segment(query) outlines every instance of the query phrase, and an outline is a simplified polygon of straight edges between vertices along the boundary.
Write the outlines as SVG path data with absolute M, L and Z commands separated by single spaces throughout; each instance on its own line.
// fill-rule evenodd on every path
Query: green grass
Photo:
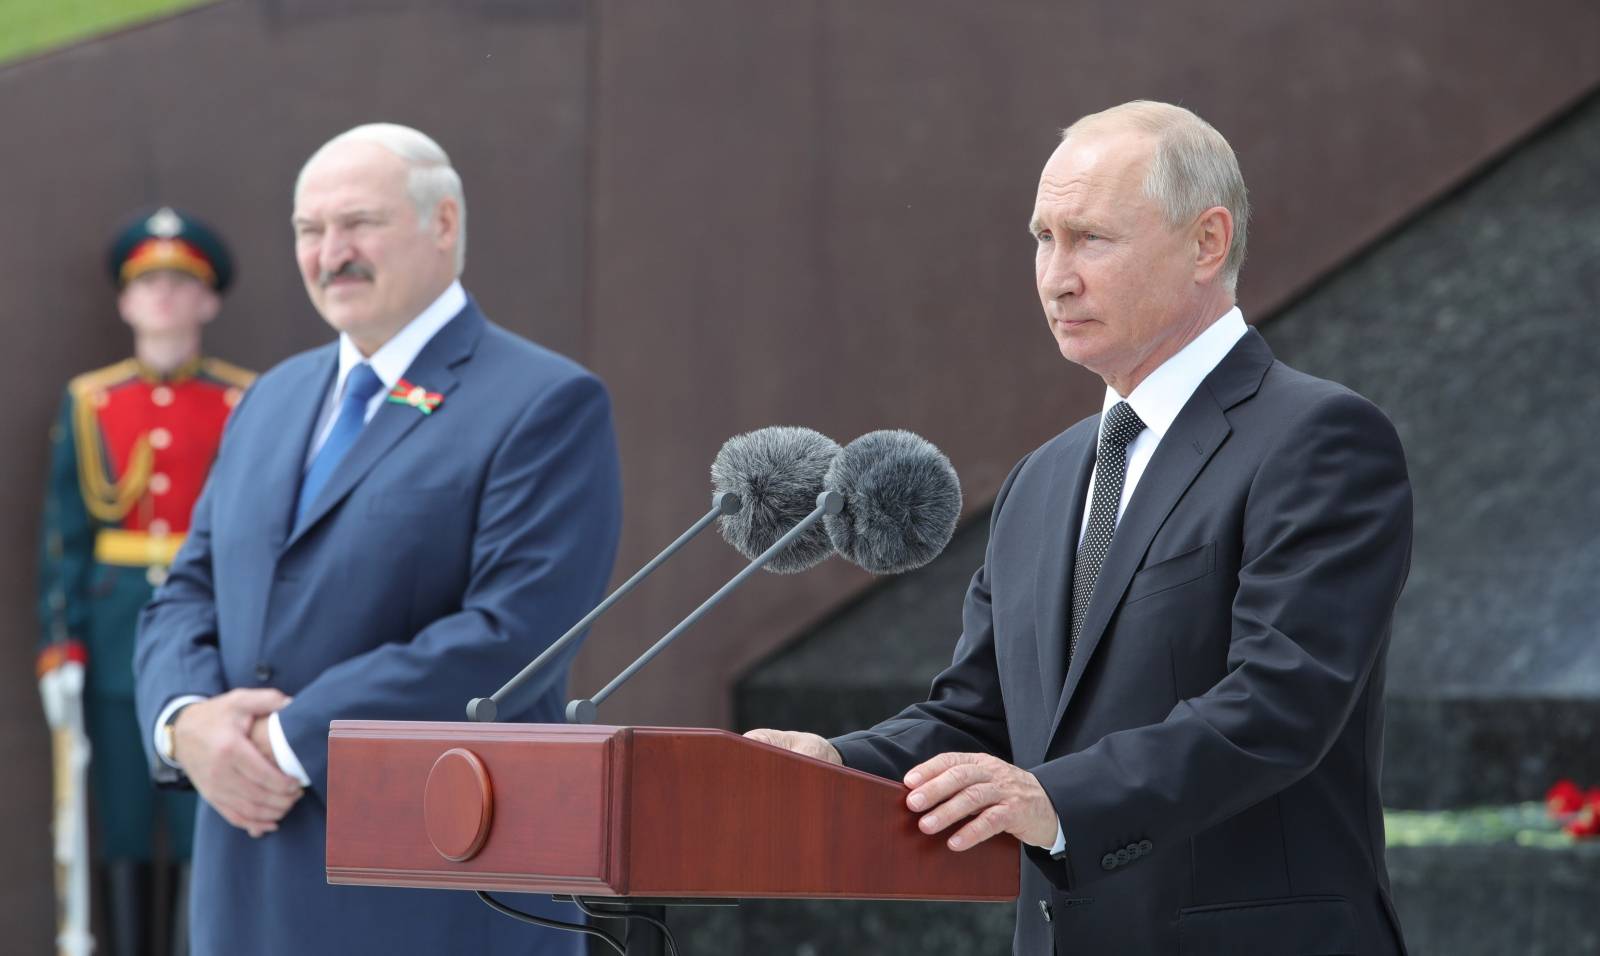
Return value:
M 1562 830 L 1560 824 L 1549 816 L 1544 803 L 1530 802 L 1516 805 L 1471 808 L 1453 811 L 1403 811 L 1390 809 L 1385 811 L 1386 843 L 1392 847 L 1514 843 L 1522 846 L 1555 849 L 1571 848 L 1579 842 Z
M 165 15 L 204 4 L 213 0 L 0 0 L 0 65 Z

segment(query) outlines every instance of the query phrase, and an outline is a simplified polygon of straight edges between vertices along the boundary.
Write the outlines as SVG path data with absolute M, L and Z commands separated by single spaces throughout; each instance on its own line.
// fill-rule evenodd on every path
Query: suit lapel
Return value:
M 322 348 L 301 376 L 285 383 L 282 393 L 291 398 L 284 406 L 293 409 L 284 424 L 293 454 L 266 454 L 261 456 L 263 473 L 260 484 L 265 498 L 264 511 L 269 516 L 271 539 L 275 548 L 281 548 L 287 541 L 292 530 L 296 501 L 304 470 L 305 459 L 319 415 L 337 372 L 338 350 L 335 344 Z M 314 396 L 314 400 L 296 405 L 293 399 Z
M 347 496 L 391 449 L 424 422 L 447 412 L 448 400 L 432 415 L 426 415 L 412 407 L 385 401 L 363 429 L 353 446 L 331 475 L 302 521 L 291 533 L 285 547 L 291 547 Z M 430 340 L 402 377 L 414 384 L 447 397 L 460 383 L 452 369 L 470 357 L 480 335 L 485 320 L 470 299 L 468 304 Z
M 1118 525 L 1088 608 L 1051 727 L 1054 736 L 1113 615 L 1153 539 L 1177 503 L 1231 431 L 1225 411 L 1256 392 L 1273 356 L 1260 335 L 1251 329 L 1196 390 L 1161 441 L 1144 472 Z
M 1047 532 L 1041 537 L 1040 550 L 1036 563 L 1035 605 L 1038 655 L 1044 700 L 1053 704 L 1058 701 L 1065 679 L 1069 601 L 1071 576 L 1090 477 L 1092 473 L 1098 422 L 1096 417 L 1075 441 L 1066 442 L 1055 456 L 1043 511 L 1046 516 L 1062 515 L 1067 517 L 1066 527 L 1059 536 Z

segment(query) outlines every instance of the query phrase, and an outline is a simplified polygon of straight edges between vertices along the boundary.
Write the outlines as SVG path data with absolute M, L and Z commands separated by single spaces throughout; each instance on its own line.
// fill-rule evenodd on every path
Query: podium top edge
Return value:
M 334 720 L 330 725 L 328 740 L 404 740 L 461 743 L 492 741 L 544 741 L 565 740 L 574 743 L 602 743 L 626 734 L 633 738 L 672 737 L 722 738 L 729 743 L 767 752 L 779 759 L 827 768 L 829 772 L 857 778 L 874 785 L 904 792 L 906 788 L 902 782 L 883 778 L 852 767 L 836 765 L 717 728 L 657 726 L 583 725 L 544 723 L 504 723 L 354 720 Z
M 440 721 L 334 720 L 329 726 L 329 738 L 368 738 L 401 737 L 414 739 L 471 737 L 484 738 L 571 737 L 577 739 L 605 739 L 626 731 L 647 733 L 658 732 L 676 735 L 740 736 L 729 731 L 713 728 L 675 727 L 644 727 L 613 725 L 577 725 L 561 723 Z

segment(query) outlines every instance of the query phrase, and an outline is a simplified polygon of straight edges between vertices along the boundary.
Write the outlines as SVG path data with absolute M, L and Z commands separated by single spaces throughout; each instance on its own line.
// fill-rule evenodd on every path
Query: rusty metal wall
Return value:
M 705 509 L 709 460 L 729 434 L 777 422 L 811 425 L 844 442 L 873 427 L 911 427 L 946 449 L 961 473 L 970 509 L 982 509 L 1015 459 L 1095 406 L 1100 386 L 1055 353 L 1033 295 L 1026 223 L 1037 173 L 1060 127 L 1082 113 L 1137 96 L 1181 101 L 1216 123 L 1238 150 L 1256 207 L 1242 304 L 1259 319 L 1600 81 L 1600 10 L 1586 0 L 1537 0 L 1466 15 L 1442 0 L 1397 5 L 1380 0 L 1244 1 L 1220 10 L 1177 3 L 920 0 L 674 1 L 231 0 L 0 70 L 0 323 L 9 339 L 0 366 L 9 393 L 0 531 L 13 544 L 0 559 L 0 604 L 13 637 L 0 659 L 0 762 L 15 769 L 0 840 L 12 862 L 0 872 L 0 933 L 7 951 L 44 952 L 49 931 L 47 742 L 31 684 L 33 559 L 47 426 L 66 378 L 127 352 L 99 257 L 112 223 L 139 203 L 173 201 L 208 217 L 232 238 L 241 278 L 208 342 L 213 353 L 260 368 L 330 337 L 299 289 L 286 225 L 293 174 L 325 137 L 358 122 L 387 118 L 427 129 L 449 149 L 463 175 L 472 214 L 468 286 L 497 321 L 594 366 L 613 388 L 623 449 L 628 514 L 620 570 L 630 571 Z M 733 679 L 864 586 L 868 578 L 835 562 L 796 578 L 758 578 L 607 705 L 603 720 L 684 724 L 725 722 Z M 575 671 L 575 691 L 591 692 L 739 567 L 719 542 L 699 542 L 597 628 Z

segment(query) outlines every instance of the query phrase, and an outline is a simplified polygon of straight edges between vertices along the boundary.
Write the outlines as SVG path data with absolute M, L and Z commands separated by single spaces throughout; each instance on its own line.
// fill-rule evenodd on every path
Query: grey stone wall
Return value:
M 1423 808 L 1539 798 L 1555 777 L 1572 776 L 1600 784 L 1600 753 L 1594 745 L 1600 708 L 1600 355 L 1600 100 L 1594 99 L 1377 245 L 1267 324 L 1264 332 L 1281 359 L 1306 371 L 1343 382 L 1378 403 L 1394 420 L 1406 448 L 1417 504 L 1412 574 L 1400 602 L 1389 660 L 1390 713 L 1385 796 L 1390 805 Z

